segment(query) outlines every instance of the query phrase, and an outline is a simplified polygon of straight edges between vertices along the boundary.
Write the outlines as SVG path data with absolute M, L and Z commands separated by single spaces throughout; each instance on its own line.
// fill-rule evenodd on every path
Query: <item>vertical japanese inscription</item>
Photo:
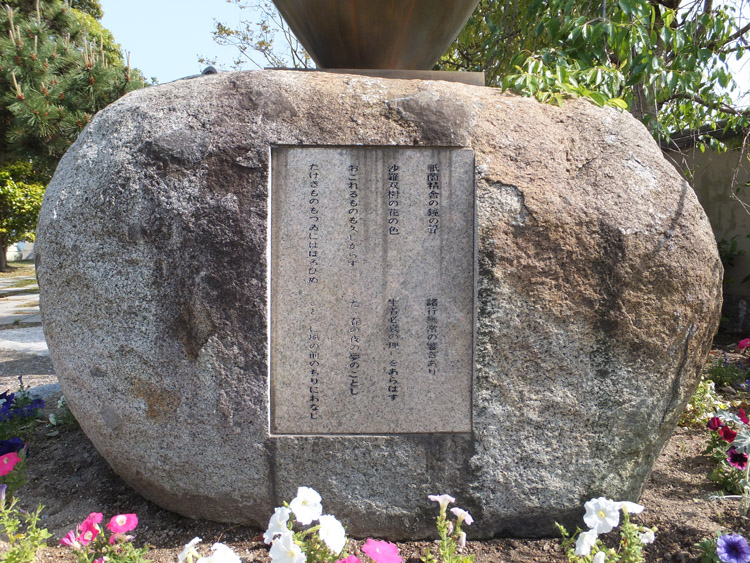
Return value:
M 389 235 L 400 235 L 399 224 L 399 212 L 400 190 L 399 182 L 400 176 L 400 167 L 396 164 L 391 164 L 388 168 L 388 174 L 387 178 L 388 184 L 387 196 L 388 218 L 387 222 Z
M 315 327 L 311 324 L 309 328 L 308 343 L 309 389 L 309 405 L 310 419 L 316 420 L 318 417 L 320 398 L 319 386 L 320 382 L 319 376 L 320 358 L 320 336 Z M 314 319 L 315 309 L 311 305 L 311 323 Z
M 361 322 L 358 310 L 360 304 L 356 301 L 351 301 L 350 304 L 351 311 L 350 312 L 351 318 L 348 333 L 349 346 L 348 351 L 348 361 L 349 395 L 354 396 L 359 395 L 359 386 L 360 360 L 362 356 L 362 349 L 360 344 Z
M 468 149 L 381 147 L 280 147 L 272 149 L 270 297 L 270 425 L 273 434 L 377 434 L 470 432 L 473 363 L 474 283 L 474 154 Z
M 438 298 L 428 298 L 426 302 L 426 338 L 427 360 L 427 373 L 432 376 L 437 375 L 438 361 L 437 363 L 438 353 L 438 343 L 439 339 L 438 326 Z
M 440 210 L 439 212 L 440 198 L 440 183 L 439 164 L 433 163 L 428 165 L 427 181 L 428 197 L 427 215 L 428 219 L 428 234 L 435 235 L 438 231 Z
M 308 244 L 308 283 L 319 283 L 318 272 L 319 263 L 318 258 L 319 247 L 318 247 L 320 228 L 320 210 L 319 187 L 318 180 L 320 166 L 312 162 L 309 166 L 308 178 L 309 176 L 309 193 L 308 206 L 309 212 L 308 219 L 309 223 Z
M 358 174 L 359 166 L 351 163 L 348 167 L 348 182 L 347 189 L 348 191 L 349 205 L 347 212 L 348 218 L 347 234 L 349 255 L 348 253 L 348 261 L 351 267 L 357 266 L 359 240 L 361 233 L 359 229 L 359 193 Z
M 387 312 L 388 320 L 388 326 L 386 347 L 388 351 L 386 373 L 388 377 L 387 395 L 392 402 L 399 398 L 400 382 L 398 355 L 398 350 L 400 334 L 398 301 L 395 297 L 388 300 Z

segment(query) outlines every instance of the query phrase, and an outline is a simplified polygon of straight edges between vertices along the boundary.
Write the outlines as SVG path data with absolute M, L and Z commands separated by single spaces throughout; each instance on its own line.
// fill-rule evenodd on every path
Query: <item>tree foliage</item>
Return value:
M 124 60 L 110 32 L 100 25 L 102 11 L 98 0 L 6 0 L 0 9 L 0 268 L 4 270 L 7 246 L 21 240 L 32 240 L 44 187 L 49 180 L 61 156 L 96 112 L 131 90 L 145 86 L 142 76 Z
M 256 21 L 241 19 L 237 28 L 233 28 L 221 22 L 216 22 L 212 33 L 214 41 L 219 45 L 236 47 L 238 53 L 232 66 L 236 70 L 241 70 L 248 64 L 260 67 L 253 57 L 253 52 L 259 53 L 272 68 L 312 68 L 314 63 L 291 31 L 273 4 L 267 0 L 225 0 L 231 4 L 235 4 L 242 10 L 248 10 L 260 16 Z M 209 64 L 216 64 L 216 60 L 200 57 L 199 62 Z M 277 40 L 279 35 L 282 40 L 282 47 Z
M 42 175 L 50 176 L 60 157 L 96 112 L 129 91 L 144 86 L 143 78 L 124 61 L 111 35 L 95 18 L 102 13 L 97 0 L 80 0 L 74 3 L 85 11 L 79 10 L 60 0 L 9 0 L 0 11 L 0 122 L 0 161 L 17 160 L 30 161 Z
M 447 69 L 485 70 L 489 83 L 549 102 L 561 103 L 566 95 L 584 96 L 598 105 L 611 105 L 628 110 L 647 125 L 657 139 L 664 142 L 679 131 L 723 128 L 739 130 L 748 128 L 750 113 L 733 105 L 740 93 L 728 64 L 731 58 L 746 59 L 750 24 L 747 6 L 704 0 L 627 0 L 591 2 L 587 0 L 513 0 L 509 3 L 484 0 L 461 35 L 441 60 L 440 67 Z
M 15 162 L 4 165 L 0 170 L 0 272 L 6 268 L 6 253 L 10 244 L 26 240 L 33 241 L 37 218 L 40 209 L 45 186 L 29 162 Z

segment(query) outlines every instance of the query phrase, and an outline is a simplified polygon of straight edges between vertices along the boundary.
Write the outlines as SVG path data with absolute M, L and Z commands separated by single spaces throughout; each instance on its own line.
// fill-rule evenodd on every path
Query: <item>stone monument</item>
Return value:
M 264 527 L 273 509 L 303 486 L 313 486 L 351 534 L 403 539 L 429 536 L 436 511 L 427 494 L 451 493 L 474 517 L 473 537 L 552 535 L 554 521 L 577 522 L 585 500 L 598 495 L 636 502 L 652 465 L 696 385 L 719 318 L 722 270 L 710 226 L 692 190 L 662 155 L 644 127 L 626 113 L 574 99 L 557 108 L 488 88 L 437 80 L 399 79 L 322 72 L 260 71 L 206 76 L 133 92 L 97 115 L 62 160 L 45 196 L 36 245 L 44 327 L 55 369 L 72 410 L 92 442 L 122 478 L 148 499 L 189 516 Z

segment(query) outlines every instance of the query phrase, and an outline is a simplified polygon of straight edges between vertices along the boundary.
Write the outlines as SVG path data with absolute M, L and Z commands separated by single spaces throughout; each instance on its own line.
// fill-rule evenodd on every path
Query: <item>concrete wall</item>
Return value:
M 724 300 L 725 304 L 723 315 L 727 319 L 722 326 L 727 330 L 750 333 L 750 283 L 741 283 L 744 278 L 750 274 L 750 224 L 750 185 L 750 162 L 747 157 L 750 151 L 749 147 L 743 154 L 739 148 L 721 154 L 707 150 L 704 154 L 693 147 L 682 152 L 665 151 L 665 155 L 680 171 L 694 170 L 692 184 L 713 228 L 717 241 L 724 239 L 729 240 L 736 236 L 738 250 L 745 251 L 743 255 L 736 257 L 734 267 L 725 271 L 725 279 L 732 279 L 730 283 L 724 285 Z

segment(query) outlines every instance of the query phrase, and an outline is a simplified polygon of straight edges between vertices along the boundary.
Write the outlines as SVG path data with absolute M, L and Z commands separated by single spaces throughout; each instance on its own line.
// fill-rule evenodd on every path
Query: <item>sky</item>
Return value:
M 104 12 L 101 24 L 113 33 L 116 42 L 120 44 L 124 51 L 130 52 L 131 66 L 140 69 L 148 80 L 154 76 L 160 84 L 199 73 L 207 66 L 198 62 L 198 55 L 216 59 L 228 70 L 237 51 L 231 47 L 222 47 L 214 42 L 211 35 L 215 19 L 236 28 L 241 18 L 249 19 L 248 10 L 242 10 L 235 4 L 230 4 L 223 0 L 99 0 Z
M 112 32 L 116 41 L 130 54 L 131 66 L 140 69 L 148 80 L 154 76 L 160 84 L 199 73 L 207 66 L 198 62 L 199 55 L 212 59 L 217 59 L 217 67 L 229 70 L 237 53 L 236 48 L 221 46 L 214 42 L 211 34 L 216 19 L 232 27 L 237 27 L 241 19 L 251 20 L 252 13 L 224 0 L 100 0 L 104 13 L 102 24 Z M 750 92 L 750 60 L 746 59 L 743 68 L 733 64 L 734 75 L 745 92 Z M 258 67 L 249 65 L 244 68 L 260 68 L 265 65 L 262 57 L 257 56 Z M 750 106 L 750 94 L 739 103 L 744 107 Z

